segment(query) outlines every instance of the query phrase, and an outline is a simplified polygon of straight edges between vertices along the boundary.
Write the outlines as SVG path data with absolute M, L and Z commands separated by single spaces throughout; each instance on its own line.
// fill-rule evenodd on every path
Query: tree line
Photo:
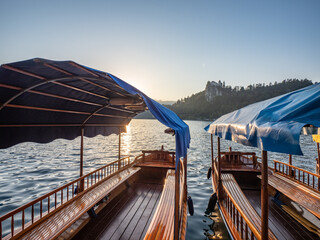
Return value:
M 213 120 L 225 114 L 233 111 L 253 103 L 271 98 L 308 86 L 313 84 L 311 80 L 305 79 L 287 79 L 280 82 L 266 84 L 255 84 L 247 86 L 246 88 L 237 86 L 233 88 L 230 86 L 225 86 L 225 83 L 221 84 L 221 88 L 222 96 L 217 96 L 210 102 L 207 101 L 205 95 L 205 91 L 200 92 L 179 100 L 172 105 L 164 105 L 178 114 L 182 119 L 191 120 Z

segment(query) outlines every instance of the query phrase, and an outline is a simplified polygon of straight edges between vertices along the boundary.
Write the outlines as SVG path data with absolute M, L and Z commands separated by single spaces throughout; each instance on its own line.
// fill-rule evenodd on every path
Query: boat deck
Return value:
M 294 181 L 286 177 L 279 174 L 270 175 L 269 173 L 268 179 L 268 183 L 273 187 L 278 190 L 291 199 L 307 209 L 320 219 L 320 193 L 306 187 L 301 184 Z
M 280 240 L 283 239 L 287 240 L 291 239 L 295 239 L 299 240 L 303 239 L 305 240 L 310 239 L 318 239 L 318 236 L 312 233 L 311 233 L 300 224 L 292 218 L 278 205 L 272 200 L 272 197 L 269 197 L 269 227 L 277 238 Z M 252 205 L 259 215 L 261 215 L 261 192 L 258 190 L 242 190 Z
M 116 197 L 98 214 L 96 218 L 91 220 L 73 239 L 123 239 L 127 240 L 132 239 L 141 239 L 145 234 L 147 230 L 155 211 L 160 198 L 163 187 L 163 185 L 157 183 L 153 184 L 147 183 L 136 182 Z

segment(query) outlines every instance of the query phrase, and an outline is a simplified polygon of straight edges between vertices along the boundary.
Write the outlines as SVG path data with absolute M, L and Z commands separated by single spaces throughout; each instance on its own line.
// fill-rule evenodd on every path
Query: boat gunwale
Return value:
M 258 240 L 261 239 L 261 235 L 258 229 L 259 228 L 256 228 L 252 221 L 245 215 L 243 211 L 239 206 L 235 199 L 232 196 L 229 191 L 223 183 L 222 183 L 224 191 L 228 196 L 239 213 L 250 229 L 253 233 L 254 235 Z M 239 234 L 238 230 L 236 227 L 235 229 L 237 232 L 237 234 Z M 223 206 L 220 206 L 224 208 L 223 204 L 220 204 Z M 232 225 L 234 226 L 234 224 L 232 221 Z M 240 186 L 239 188 L 241 189 Z
M 222 180 L 221 184 L 225 194 L 227 194 L 227 195 L 238 212 L 250 229 L 251 231 L 258 240 L 262 239 L 261 232 L 258 228 L 256 228 L 252 221 L 249 219 L 247 217 L 242 210 L 238 205 L 236 201 L 225 186 Z M 226 218 L 225 218 L 225 222 L 228 227 L 228 232 L 233 234 L 231 234 L 234 239 L 241 239 L 239 232 L 232 220 L 232 218 L 230 218 L 231 222 Z M 218 157 L 216 157 L 215 159 L 214 157 L 213 167 L 212 171 L 214 172 L 212 180 L 213 187 L 217 193 L 218 190 L 218 185 L 219 184 L 215 183 L 215 179 L 218 175 L 218 170 L 217 163 Z M 219 208 L 221 214 L 225 217 L 224 215 L 225 213 L 228 217 L 229 215 L 223 203 L 223 202 L 225 198 L 224 196 L 222 199 L 221 205 L 218 200 Z M 245 155 L 254 153 L 252 152 L 244 152 Z M 249 160 L 251 159 L 245 156 L 241 156 L 242 157 L 246 158 Z M 223 153 L 231 153 L 229 152 L 220 152 Z M 240 156 L 242 152 L 239 152 Z M 239 185 L 240 190 L 242 191 L 240 187 Z
M 4 239 L 8 236 L 15 237 L 21 236 L 22 233 L 28 231 L 37 225 L 44 220 L 51 216 L 65 206 L 69 204 L 77 199 L 87 192 L 91 190 L 112 177 L 136 164 L 139 160 L 139 155 L 133 160 L 135 161 L 130 162 L 130 156 L 127 156 L 120 159 L 112 162 L 89 173 L 66 184 L 34 200 L 19 207 L 0 217 L 0 232 L 1 234 L 0 239 Z M 118 164 L 126 159 L 128 159 L 128 164 L 120 168 L 115 172 L 112 173 L 104 178 L 102 178 L 91 185 L 91 186 L 76 194 L 71 198 L 62 203 L 56 205 L 49 209 L 50 210 L 43 211 L 43 209 L 39 209 L 39 215 L 33 217 L 26 223 L 23 222 L 25 221 L 24 214 L 24 210 L 35 205 L 35 204 L 40 203 L 45 199 L 56 194 L 57 192 L 61 191 L 76 183 L 79 187 L 78 183 L 82 181 L 86 178 L 93 175 L 98 172 L 110 166 Z M 14 224 L 12 225 L 13 220 L 14 222 L 14 215 L 18 214 L 22 212 L 22 222 L 18 229 L 14 230 Z M 3 231 L 2 227 L 2 223 L 6 220 L 10 219 L 11 216 L 10 226 L 9 224 L 11 230 L 6 236 L 2 236 Z M 34 209 L 35 208 L 31 209 L 31 214 L 34 214 Z
M 282 164 L 287 166 L 298 170 L 309 174 L 319 178 L 320 180 L 320 175 L 315 173 L 313 173 L 307 170 L 305 170 L 301 168 L 297 167 L 293 165 L 288 164 L 277 160 L 273 160 L 274 162 Z M 277 171 L 276 171 L 275 167 L 274 169 L 275 171 L 281 173 L 283 172 Z

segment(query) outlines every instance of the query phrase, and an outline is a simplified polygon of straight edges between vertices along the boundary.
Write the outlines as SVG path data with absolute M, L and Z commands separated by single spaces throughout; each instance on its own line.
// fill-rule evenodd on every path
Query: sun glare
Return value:
M 130 154 L 131 150 L 131 130 L 130 125 L 132 124 L 128 124 L 127 126 L 126 124 L 126 133 L 123 133 L 122 136 L 122 144 L 121 149 L 122 155 L 125 155 L 126 156 Z

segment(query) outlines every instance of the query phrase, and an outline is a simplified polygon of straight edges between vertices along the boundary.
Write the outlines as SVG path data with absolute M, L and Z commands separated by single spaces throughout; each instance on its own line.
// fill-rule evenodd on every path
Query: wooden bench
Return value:
M 249 201 L 246 197 L 235 179 L 232 174 L 231 174 L 226 173 L 221 175 L 222 179 L 222 184 L 224 188 L 228 195 L 232 197 L 235 201 L 244 214 L 248 219 L 256 230 L 258 232 L 261 234 L 261 218 L 257 212 L 255 210 Z M 274 235 L 270 229 L 269 230 L 269 239 L 277 239 Z
M 313 214 L 319 218 L 320 218 L 320 193 L 316 192 L 309 188 L 304 186 L 298 182 L 295 181 L 279 174 L 276 173 L 272 175 L 270 173 L 268 176 L 268 184 L 270 185 L 277 190 L 282 193 L 295 202 L 299 204 L 308 210 Z M 260 175 L 259 178 L 261 178 Z
M 136 166 L 146 167 L 150 167 L 165 168 L 175 169 L 175 152 L 172 152 L 160 150 L 153 150 L 151 151 L 142 151 L 142 153 L 143 153 L 139 162 Z
M 115 189 L 132 176 L 140 171 L 140 168 L 134 167 L 123 170 L 114 176 L 99 184 L 94 188 L 84 193 L 80 196 L 64 206 L 57 211 L 42 220 L 34 227 L 24 234 L 17 238 L 22 239 L 55 239 L 97 203 L 107 195 L 113 190 Z
M 168 170 L 166 180 L 162 194 L 157 207 L 156 211 L 150 224 L 144 239 L 147 240 L 161 239 L 166 240 L 164 239 L 172 240 L 174 235 L 174 206 L 175 184 L 175 175 L 174 170 Z

